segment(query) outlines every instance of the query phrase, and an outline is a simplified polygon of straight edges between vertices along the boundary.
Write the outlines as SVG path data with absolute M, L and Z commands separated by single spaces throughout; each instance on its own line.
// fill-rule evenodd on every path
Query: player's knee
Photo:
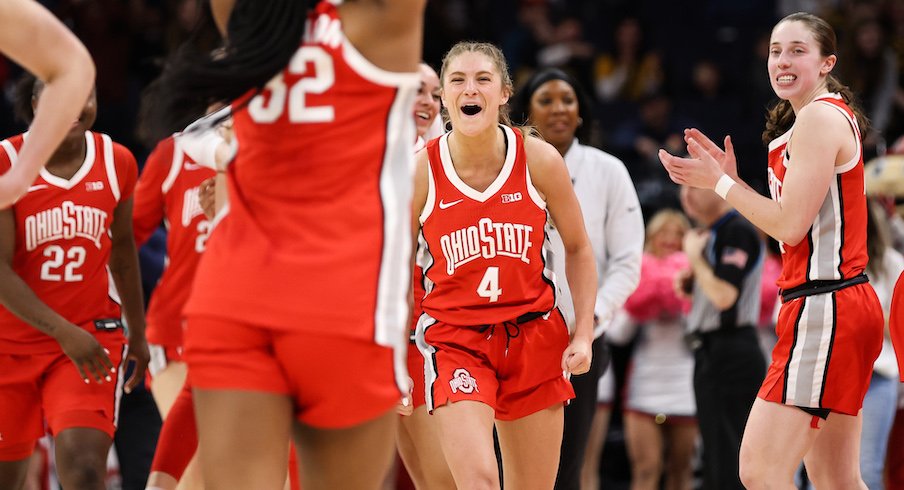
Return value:
M 495 467 L 491 468 L 479 467 L 481 468 L 474 468 L 455 479 L 455 483 L 458 488 L 465 488 L 477 490 L 498 490 L 500 486 L 498 475 L 498 471 Z
M 79 458 L 74 458 L 70 463 L 69 467 L 64 471 L 61 467 L 60 470 L 61 478 L 66 480 L 66 488 L 80 489 L 84 489 L 105 488 L 105 482 L 106 470 L 105 465 L 99 464 L 93 460 L 87 460 Z

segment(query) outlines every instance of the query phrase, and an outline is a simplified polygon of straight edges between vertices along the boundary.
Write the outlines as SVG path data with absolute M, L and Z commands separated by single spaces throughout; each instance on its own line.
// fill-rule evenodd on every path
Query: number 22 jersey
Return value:
M 137 179 L 137 167 L 135 159 L 125 147 L 112 142 L 109 136 L 89 131 L 85 133 L 87 151 L 84 162 L 71 178 L 65 179 L 54 175 L 44 168 L 28 191 L 12 207 L 16 229 L 12 268 L 45 304 L 71 322 L 94 334 L 94 319 L 120 319 L 119 298 L 108 269 L 112 243 L 110 231 L 116 207 L 131 196 Z M 0 352 L 27 354 L 55 352 L 61 349 L 54 339 L 21 320 L 4 307 L 0 306 Z M 17 160 L 24 138 L 20 135 L 0 142 L 0 174 L 5 173 Z
M 427 199 L 420 220 L 426 248 L 424 266 L 426 296 L 423 301 L 423 310 L 433 318 L 448 324 L 467 326 L 501 323 L 532 313 L 546 313 L 556 306 L 554 275 L 546 264 L 549 245 L 545 232 L 547 220 L 546 204 L 531 183 L 521 132 L 501 125 L 507 144 L 505 160 L 498 176 L 482 193 L 462 182 L 454 168 L 448 146 L 448 133 L 430 142 L 427 147 L 429 166 Z

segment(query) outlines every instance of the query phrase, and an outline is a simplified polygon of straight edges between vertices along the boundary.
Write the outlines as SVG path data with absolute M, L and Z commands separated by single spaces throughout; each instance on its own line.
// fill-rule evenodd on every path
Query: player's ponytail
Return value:
M 203 15 L 201 23 L 192 35 L 167 62 L 161 75 L 145 92 L 142 103 L 141 135 L 148 142 L 157 141 L 182 128 L 213 103 L 230 103 L 252 89 L 260 90 L 270 79 L 286 66 L 300 44 L 305 24 L 309 2 L 304 0 L 237 0 L 228 21 L 225 45 L 214 53 L 198 48 L 198 40 L 215 28 L 209 7 Z

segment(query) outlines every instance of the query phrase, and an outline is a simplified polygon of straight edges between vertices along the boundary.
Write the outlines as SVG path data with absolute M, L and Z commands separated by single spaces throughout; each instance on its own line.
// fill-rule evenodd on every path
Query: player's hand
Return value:
M 212 220 L 216 214 L 215 195 L 215 178 L 209 178 L 202 182 L 199 188 L 198 200 L 205 216 L 208 220 Z
M 688 146 L 688 151 L 693 158 L 702 158 L 702 154 L 700 150 L 708 154 L 716 161 L 723 172 L 735 180 L 739 180 L 737 168 L 737 164 L 733 146 L 730 136 L 726 136 L 724 140 L 724 151 L 716 145 L 713 141 L 696 128 L 685 129 L 684 139 Z M 695 141 L 698 145 L 691 145 L 691 141 Z
M 139 382 L 144 379 L 145 373 L 150 357 L 148 345 L 144 335 L 137 334 L 133 331 L 129 336 L 127 354 L 123 366 L 125 367 L 130 360 L 135 363 L 130 377 L 126 382 L 124 389 L 125 393 L 130 393 Z
M 578 375 L 583 374 L 589 371 L 592 358 L 592 342 L 583 339 L 573 338 L 565 350 L 562 359 L 562 368 L 564 372 L 574 375 Z
M 406 416 L 410 416 L 413 412 L 412 394 L 414 385 L 413 381 L 409 376 L 408 381 L 408 387 L 407 394 L 401 397 L 399 404 L 397 404 L 396 411 L 399 415 Z
M 116 370 L 106 351 L 92 334 L 74 325 L 68 327 L 55 337 L 63 351 L 74 363 L 85 383 L 89 383 L 92 378 L 98 383 L 109 382 L 113 380 L 110 374 L 115 374 Z

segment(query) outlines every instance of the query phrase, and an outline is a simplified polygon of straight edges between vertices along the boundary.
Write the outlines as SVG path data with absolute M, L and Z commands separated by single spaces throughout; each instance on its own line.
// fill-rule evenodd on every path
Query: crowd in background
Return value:
M 865 161 L 884 153 L 904 132 L 904 0 L 685 0 L 441 0 L 427 3 L 424 60 L 435 67 L 451 45 L 462 39 L 486 40 L 502 47 L 517 87 L 540 67 L 560 67 L 575 77 L 588 90 L 593 108 L 589 141 L 583 141 L 621 158 L 631 175 L 646 219 L 662 208 L 679 208 L 678 191 L 661 166 L 656 151 L 682 152 L 684 127 L 697 127 L 718 140 L 731 133 L 743 180 L 765 192 L 766 147 L 761 138 L 765 112 L 774 97 L 765 68 L 770 29 L 781 16 L 804 9 L 830 21 L 838 34 L 840 60 L 834 74 L 853 89 L 871 121 L 870 133 L 864 134 Z M 141 90 L 160 73 L 162 59 L 186 38 L 200 13 L 197 0 L 46 0 L 41 2 L 65 21 L 90 50 L 97 66 L 98 117 L 95 128 L 132 149 L 141 165 L 153 145 L 138 138 L 136 125 Z M 21 69 L 0 56 L 0 138 L 21 132 L 25 124 L 13 119 L 12 92 Z M 615 480 L 625 476 L 630 466 L 619 451 L 606 450 L 602 471 Z M 149 271 L 160 267 L 162 239 L 158 236 L 144 253 Z M 616 446 L 621 435 L 617 419 L 608 437 Z M 147 294 L 157 280 L 152 272 L 144 278 Z M 764 308 L 763 324 L 771 321 L 768 309 Z M 624 361 L 616 363 L 616 370 L 623 371 Z M 146 416 L 152 418 L 153 402 Z
M 657 148 L 676 149 L 683 128 L 694 125 L 710 135 L 732 134 L 743 178 L 765 190 L 765 147 L 761 140 L 765 108 L 773 98 L 764 67 L 770 27 L 785 14 L 804 9 L 829 20 L 839 35 L 840 61 L 835 73 L 855 91 L 872 122 L 872 132 L 866 136 L 866 161 L 904 133 L 904 98 L 900 67 L 904 61 L 904 0 L 740 0 L 736 1 L 596 0 L 448 0 L 427 3 L 424 60 L 436 67 L 443 53 L 458 39 L 488 40 L 503 48 L 517 87 L 538 67 L 563 67 L 587 87 L 594 104 L 593 134 L 588 143 L 623 158 L 634 180 L 646 216 L 662 206 L 678 207 L 677 194 L 655 157 Z M 150 145 L 135 137 L 140 91 L 159 73 L 163 57 L 187 37 L 199 13 L 196 0 L 43 0 L 43 4 L 60 16 L 84 42 L 97 62 L 97 87 L 100 110 L 96 127 L 132 148 L 141 162 Z M 12 119 L 10 96 L 20 69 L 0 58 L 0 82 L 6 95 L 0 104 L 0 135 L 10 135 L 24 127 Z

